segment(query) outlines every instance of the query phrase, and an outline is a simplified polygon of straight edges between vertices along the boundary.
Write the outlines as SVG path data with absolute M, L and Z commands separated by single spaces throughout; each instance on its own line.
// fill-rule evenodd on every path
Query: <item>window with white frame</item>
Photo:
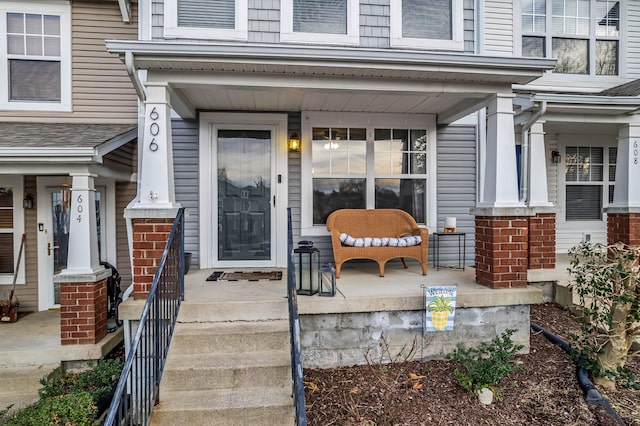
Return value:
M 390 8 L 391 28 L 391 46 L 396 47 L 421 48 L 429 49 L 460 50 L 464 49 L 463 34 L 463 0 L 391 0 Z
M 603 207 L 613 200 L 613 188 L 615 181 L 616 148 L 606 149 L 602 147 L 586 146 L 567 146 L 566 150 L 565 171 L 565 198 L 566 212 L 565 216 L 567 221 L 577 221 L 602 220 Z
M 281 32 L 280 37 L 282 42 L 295 42 L 328 44 L 355 45 L 359 44 L 359 2 L 355 0 L 281 0 Z
M 248 0 L 165 0 L 165 37 L 170 38 L 176 37 L 202 39 L 247 40 L 248 36 Z
M 550 57 L 558 60 L 553 72 L 565 74 L 578 74 L 602 76 L 615 76 L 620 74 L 620 12 L 621 2 L 609 0 L 522 0 L 522 55 L 528 57 Z
M 24 231 L 24 221 L 22 209 L 23 192 L 22 181 L 22 177 L 12 176 L 0 177 L 0 284 L 9 284 L 12 282 L 18 257 L 22 235 Z M 21 259 L 23 263 L 20 267 L 17 282 L 24 283 L 24 252 Z
M 69 110 L 71 97 L 70 26 L 70 16 L 69 7 L 58 3 L 33 3 L 2 2 L 0 6 L 0 43 L 4 46 L 0 51 L 0 77 L 7 90 L 0 91 L 0 108 L 24 110 Z
M 303 139 L 310 139 L 307 144 L 303 143 L 302 184 L 302 226 L 307 233 L 313 228 L 326 231 L 326 219 L 331 212 L 343 208 L 392 208 L 401 209 L 411 214 L 418 223 L 427 224 L 429 217 L 434 215 L 435 205 L 429 199 L 429 186 L 435 183 L 428 180 L 428 169 L 435 166 L 435 133 L 432 120 L 420 120 L 409 123 L 401 119 L 382 122 L 375 117 L 351 121 L 347 119 L 341 120 L 336 115 L 335 126 L 327 125 L 332 119 L 315 121 L 309 118 L 309 128 L 303 130 Z

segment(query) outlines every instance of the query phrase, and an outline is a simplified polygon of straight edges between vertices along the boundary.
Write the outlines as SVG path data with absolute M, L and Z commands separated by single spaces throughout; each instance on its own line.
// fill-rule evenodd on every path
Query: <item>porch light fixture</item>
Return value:
M 335 268 L 330 262 L 320 267 L 319 276 L 319 296 L 333 297 L 335 296 L 336 282 L 336 272 Z
M 561 156 L 559 152 L 557 151 L 552 151 L 551 155 L 553 164 L 559 164 L 561 161 Z
M 297 132 L 293 132 L 290 134 L 288 146 L 289 151 L 294 152 L 299 152 L 300 150 L 300 138 L 298 133 Z
M 313 246 L 313 242 L 307 240 L 298 242 L 298 248 L 294 249 L 294 259 L 297 294 L 302 295 L 313 295 L 317 293 L 319 288 L 319 250 Z
M 23 208 L 26 209 L 32 209 L 34 204 L 34 200 L 32 195 L 27 193 L 23 200 Z

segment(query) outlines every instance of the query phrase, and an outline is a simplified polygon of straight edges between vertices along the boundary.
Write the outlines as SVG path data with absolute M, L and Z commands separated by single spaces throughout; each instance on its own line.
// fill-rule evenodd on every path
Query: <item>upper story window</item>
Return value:
M 522 55 L 530 57 L 550 57 L 558 59 L 554 73 L 608 76 L 619 76 L 620 33 L 620 2 L 609 0 L 522 0 Z
M 69 110 L 71 96 L 70 27 L 68 7 L 60 5 L 34 4 L 25 5 L 21 3 L 1 3 L 0 8 L 0 43 L 4 46 L 0 51 L 2 63 L 0 67 L 0 78 L 7 91 L 0 91 L 0 109 L 32 110 Z
M 359 2 L 355 0 L 282 0 L 281 7 L 281 41 L 288 42 L 320 43 L 324 44 L 357 45 L 359 41 Z
M 169 38 L 180 37 L 185 38 L 204 39 L 247 40 L 248 16 L 248 7 L 247 0 L 166 0 L 165 5 L 165 37 Z
M 398 47 L 453 50 L 460 50 L 464 49 L 463 36 L 463 0 L 391 0 L 391 46 Z

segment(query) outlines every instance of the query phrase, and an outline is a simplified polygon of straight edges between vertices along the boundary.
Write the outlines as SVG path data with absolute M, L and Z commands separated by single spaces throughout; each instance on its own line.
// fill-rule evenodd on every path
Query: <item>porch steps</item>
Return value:
M 40 379 L 52 372 L 60 364 L 46 364 L 46 365 L 0 368 L 0 411 L 6 409 L 9 405 L 13 405 L 11 411 L 23 408 L 35 402 L 39 399 L 38 390 L 43 386 L 39 383 Z
M 289 327 L 286 300 L 271 301 L 194 303 L 185 301 L 181 308 L 160 387 L 160 402 L 153 410 L 151 424 L 155 426 L 170 425 L 272 425 L 284 426 L 293 424 L 293 401 L 291 395 L 291 382 L 289 340 Z

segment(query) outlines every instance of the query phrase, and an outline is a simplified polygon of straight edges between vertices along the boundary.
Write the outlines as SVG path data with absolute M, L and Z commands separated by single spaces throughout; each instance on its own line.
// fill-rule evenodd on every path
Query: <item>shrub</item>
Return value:
M 469 349 L 459 348 L 447 356 L 447 358 L 460 362 L 464 370 L 456 369 L 454 372 L 458 380 L 459 385 L 464 389 L 470 392 L 477 394 L 480 389 L 485 388 L 495 388 L 501 379 L 520 368 L 520 365 L 515 365 L 510 362 L 512 357 L 525 346 L 521 345 L 514 345 L 511 337 L 516 330 L 509 328 L 506 332 L 499 336 L 489 343 L 481 343 L 478 347 Z
M 92 369 L 79 373 L 75 373 L 64 371 L 61 367 L 57 368 L 48 376 L 39 381 L 43 386 L 39 391 L 40 398 L 43 398 L 85 392 L 90 395 L 95 403 L 103 396 L 107 394 L 117 382 L 121 373 L 124 364 L 119 360 L 115 359 L 103 359 L 98 361 L 95 365 L 89 364 Z
M 90 426 L 94 424 L 95 420 L 96 407 L 93 403 L 92 396 L 88 393 L 82 392 L 76 394 L 50 397 L 44 398 L 12 415 L 6 417 L 2 422 L 2 426 L 65 426 L 69 425 L 80 426 Z

